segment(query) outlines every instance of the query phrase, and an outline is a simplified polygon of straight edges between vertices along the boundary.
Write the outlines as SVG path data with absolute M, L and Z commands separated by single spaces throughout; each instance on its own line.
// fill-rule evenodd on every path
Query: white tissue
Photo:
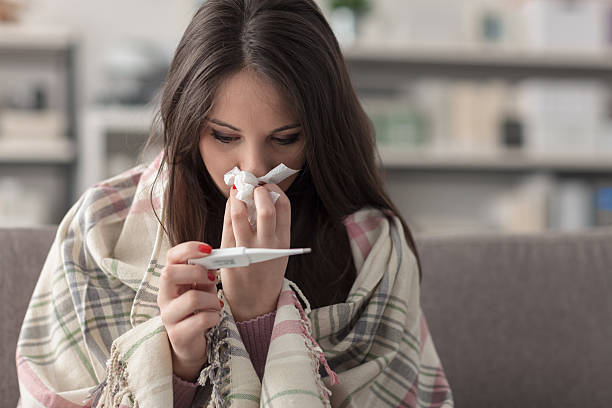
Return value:
M 281 163 L 265 175 L 258 178 L 248 171 L 242 171 L 235 167 L 224 175 L 224 180 L 227 186 L 235 185 L 237 190 L 236 197 L 246 204 L 249 223 L 256 229 L 256 225 L 257 219 L 254 198 L 254 189 L 260 184 L 278 184 L 291 175 L 296 174 L 299 170 L 291 169 Z M 280 196 L 277 192 L 269 192 L 273 203 L 275 203 Z

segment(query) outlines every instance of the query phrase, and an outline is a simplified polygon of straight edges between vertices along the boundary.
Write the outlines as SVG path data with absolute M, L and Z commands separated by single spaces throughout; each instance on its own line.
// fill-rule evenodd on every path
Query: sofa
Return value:
M 421 303 L 430 329 L 453 391 L 456 406 L 460 408 L 497 407 L 605 407 L 612 403 L 612 230 L 603 229 L 579 233 L 546 233 L 530 235 L 479 234 L 461 235 L 417 236 L 417 245 L 423 268 Z M 1 324 L 0 363 L 4 368 L 0 373 L 1 406 L 13 407 L 18 399 L 14 352 L 21 321 L 55 231 L 54 226 L 28 229 L 0 229 L 0 289 L 3 318 Z

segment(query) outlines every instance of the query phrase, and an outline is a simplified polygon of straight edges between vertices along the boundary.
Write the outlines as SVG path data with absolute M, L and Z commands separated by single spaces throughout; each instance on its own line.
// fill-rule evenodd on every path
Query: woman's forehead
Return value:
M 252 123 L 259 123 L 273 129 L 298 121 L 285 98 L 272 83 L 261 75 L 251 70 L 242 70 L 228 77 L 220 86 L 216 94 L 210 117 L 233 125 L 238 128 L 247 127 Z

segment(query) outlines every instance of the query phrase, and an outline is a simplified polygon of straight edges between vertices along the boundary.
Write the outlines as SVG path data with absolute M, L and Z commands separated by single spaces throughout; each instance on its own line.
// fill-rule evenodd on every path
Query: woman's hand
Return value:
M 248 220 L 246 205 L 236 197 L 237 190 L 232 189 L 226 206 L 221 246 L 223 248 L 242 246 L 252 248 L 289 248 L 290 244 L 291 212 L 290 201 L 281 188 L 273 184 L 267 184 L 254 189 L 254 199 L 257 212 L 257 231 L 253 230 Z M 275 310 L 279 295 L 282 288 L 283 280 L 289 257 L 284 257 L 273 260 L 252 264 L 248 267 L 221 269 L 221 277 L 224 295 L 229 304 L 233 315 L 236 321 L 245 321 Z M 269 191 L 273 191 L 281 195 L 274 205 L 270 197 Z
M 192 382 L 197 378 L 202 367 L 207 361 L 205 332 L 219 322 L 220 316 L 221 304 L 217 296 L 215 281 L 216 277 L 213 271 L 209 271 L 200 265 L 190 265 L 186 263 L 188 259 L 203 257 L 210 253 L 211 249 L 209 245 L 198 242 L 185 242 L 172 248 L 167 252 L 166 265 L 161 273 L 159 290 L 157 301 L 160 311 L 162 320 L 167 332 L 171 346 L 174 373 L 183 379 Z

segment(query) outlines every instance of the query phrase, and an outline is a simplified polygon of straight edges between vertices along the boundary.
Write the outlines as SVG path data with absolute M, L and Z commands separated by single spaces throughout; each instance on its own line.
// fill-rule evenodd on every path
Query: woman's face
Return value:
M 220 191 L 228 198 L 231 186 L 226 186 L 224 182 L 224 174 L 236 166 L 241 170 L 249 171 L 257 177 L 261 177 L 282 162 L 291 169 L 301 169 L 304 164 L 304 137 L 297 119 L 286 105 L 281 96 L 273 86 L 251 70 L 242 70 L 227 79 L 218 90 L 212 111 L 206 121 L 204 129 L 200 136 L 199 149 L 206 168 Z M 279 185 L 285 192 L 298 174 L 284 180 Z

